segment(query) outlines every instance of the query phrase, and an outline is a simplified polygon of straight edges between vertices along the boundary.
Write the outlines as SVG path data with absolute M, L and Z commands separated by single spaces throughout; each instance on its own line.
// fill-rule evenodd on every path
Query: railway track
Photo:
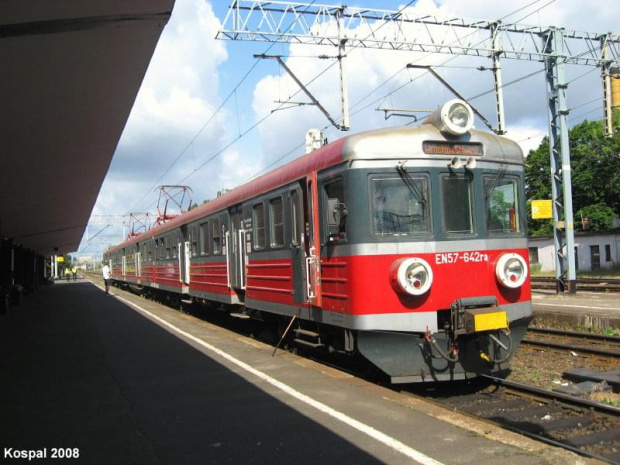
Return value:
M 620 292 L 620 279 L 616 278 L 579 278 L 576 282 L 577 290 L 599 292 Z M 532 289 L 556 289 L 556 280 L 554 277 L 540 276 L 532 276 L 531 279 Z
M 578 353 L 596 355 L 613 359 L 620 360 L 620 337 L 615 336 L 563 330 L 547 328 L 539 328 L 529 327 L 525 337 L 522 341 L 522 344 L 532 346 L 560 350 L 572 351 Z
M 431 395 L 433 401 L 446 408 L 489 422 L 539 441 L 569 450 L 583 456 L 593 458 L 614 464 L 620 464 L 620 408 L 594 402 L 585 399 L 491 377 L 485 377 L 489 385 L 484 389 L 474 385 L 472 393 L 454 395 L 454 385 L 451 389 L 443 387 L 436 389 L 434 393 L 409 391 L 403 393 L 424 397 L 427 401 Z

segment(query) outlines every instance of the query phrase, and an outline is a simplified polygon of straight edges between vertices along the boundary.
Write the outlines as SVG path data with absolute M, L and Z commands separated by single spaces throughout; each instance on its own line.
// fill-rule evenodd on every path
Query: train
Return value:
M 452 100 L 441 105 L 419 125 L 376 129 L 351 135 L 325 145 L 120 244 L 105 251 L 103 261 L 109 265 L 113 284 L 225 311 L 236 317 L 267 321 L 276 326 L 279 336 L 298 346 L 360 358 L 387 375 L 392 383 L 442 382 L 506 373 L 532 318 L 524 182 L 524 156 L 518 144 L 507 138 L 473 128 L 474 113 L 466 101 Z

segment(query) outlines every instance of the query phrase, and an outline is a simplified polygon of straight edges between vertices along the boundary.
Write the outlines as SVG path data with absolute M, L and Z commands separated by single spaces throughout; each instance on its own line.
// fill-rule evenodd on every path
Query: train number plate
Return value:
M 435 254 L 435 264 L 440 265 L 446 264 L 467 263 L 480 263 L 489 261 L 489 254 L 476 251 L 471 252 L 457 252 L 439 253 Z

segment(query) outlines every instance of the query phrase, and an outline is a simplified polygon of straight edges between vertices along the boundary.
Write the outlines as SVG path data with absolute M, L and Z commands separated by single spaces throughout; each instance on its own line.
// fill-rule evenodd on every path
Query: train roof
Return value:
M 479 161 L 487 161 L 519 165 L 523 165 L 523 153 L 519 145 L 510 139 L 487 132 L 473 129 L 460 136 L 447 136 L 432 124 L 422 124 L 418 126 L 410 126 L 372 130 L 347 136 L 300 157 L 272 171 L 226 193 L 142 234 L 129 239 L 106 251 L 110 252 L 138 243 L 199 219 L 246 200 L 300 179 L 310 173 L 343 163 L 358 160 L 422 159 L 437 160 L 449 160 L 453 155 L 424 154 L 423 143 L 427 141 L 463 144 L 482 144 L 484 152 Z
M 473 129 L 461 136 L 447 136 L 432 124 L 423 124 L 415 127 L 406 126 L 402 127 L 381 129 L 364 132 L 347 137 L 343 149 L 343 160 L 359 160 L 396 159 L 450 159 L 453 155 L 424 154 L 423 142 L 442 142 L 451 143 L 482 144 L 484 152 L 479 161 L 523 165 L 523 152 L 519 145 L 513 140 L 487 132 Z

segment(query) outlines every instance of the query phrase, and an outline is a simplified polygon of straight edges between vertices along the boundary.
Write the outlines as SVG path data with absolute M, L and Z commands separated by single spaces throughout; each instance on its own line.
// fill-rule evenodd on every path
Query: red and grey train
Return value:
M 115 247 L 104 253 L 115 283 L 196 302 L 215 303 L 233 314 L 279 321 L 282 329 L 288 326 L 295 343 L 363 356 L 397 383 L 456 380 L 506 370 L 531 320 L 531 290 L 529 282 L 522 149 L 509 139 L 473 129 L 473 112 L 466 103 L 455 99 L 441 106 L 419 126 L 373 130 L 339 139 Z

